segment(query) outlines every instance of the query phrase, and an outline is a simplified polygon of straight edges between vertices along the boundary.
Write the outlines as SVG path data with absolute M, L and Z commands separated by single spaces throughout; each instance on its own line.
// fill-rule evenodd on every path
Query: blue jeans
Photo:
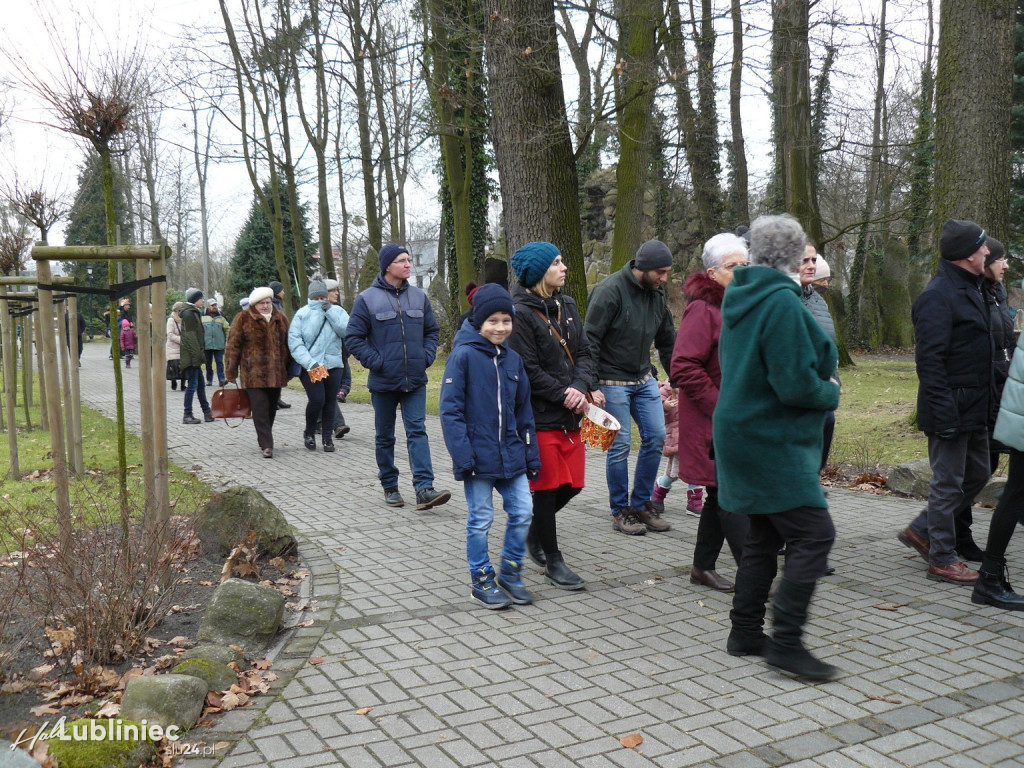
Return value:
M 397 408 L 401 406 L 410 464 L 413 474 L 413 484 L 416 491 L 432 486 L 434 480 L 428 439 L 425 429 L 426 385 L 409 392 L 372 392 L 371 399 L 375 413 L 376 449 L 376 459 L 379 470 L 378 475 L 383 489 L 397 488 L 399 473 L 394 461 L 395 431 Z
M 192 416 L 192 410 L 193 396 L 197 393 L 200 406 L 204 414 L 210 410 L 206 396 L 205 385 L 205 381 L 201 367 L 193 366 L 183 370 L 183 378 L 186 383 L 184 401 L 184 415 L 188 416 Z
M 606 475 L 612 514 L 618 514 L 626 507 L 640 508 L 650 501 L 666 436 L 663 407 L 657 381 L 653 376 L 642 385 L 624 386 L 604 385 L 600 387 L 607 401 L 604 409 L 620 422 L 621 428 L 607 454 Z M 630 418 L 636 422 L 641 436 L 641 445 L 638 453 L 634 476 L 632 497 L 629 492 L 628 461 L 631 437 Z
M 503 500 L 504 509 L 508 517 L 501 559 L 521 564 L 525 555 L 525 543 L 533 512 L 533 505 L 527 477 L 525 473 L 510 479 L 471 479 L 464 482 L 464 491 L 468 507 L 467 530 L 467 559 L 471 575 L 475 577 L 483 570 L 490 568 L 488 549 L 488 533 L 494 518 L 493 491 L 497 490 Z
M 223 362 L 223 358 L 224 350 L 220 349 L 210 350 L 205 350 L 206 360 L 206 385 L 213 385 L 214 362 L 216 365 L 217 379 L 218 383 L 225 381 Z

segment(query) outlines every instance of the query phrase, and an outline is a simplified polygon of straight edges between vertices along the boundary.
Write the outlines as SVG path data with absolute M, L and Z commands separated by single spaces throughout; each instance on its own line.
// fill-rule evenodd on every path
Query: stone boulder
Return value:
M 207 686 L 208 690 L 219 691 L 227 690 L 238 681 L 236 673 L 224 663 L 212 660 L 199 658 L 192 658 L 181 662 L 171 669 L 171 674 L 179 674 L 190 675 L 204 681 Z
M 242 666 L 245 660 L 245 656 L 237 650 L 222 645 L 208 644 L 202 644 L 188 650 L 181 654 L 180 659 L 183 661 L 190 659 L 203 659 L 211 661 L 215 661 L 226 665 L 231 662 L 235 662 Z
M 157 723 L 165 729 L 173 725 L 184 731 L 190 729 L 198 719 L 202 711 L 208 690 L 206 682 L 190 675 L 168 674 L 132 678 L 124 690 L 120 716 L 127 720 L 146 720 L 150 723 Z
M 71 768 L 134 768 L 141 765 L 148 765 L 158 749 L 152 737 L 163 733 L 151 734 L 149 723 L 144 726 L 141 722 L 119 719 L 83 719 L 66 723 L 63 730 L 69 739 L 52 738 L 47 741 L 51 756 L 56 759 L 59 765 Z M 0 766 L 4 764 L 0 758 Z
M 259 653 L 265 651 L 273 640 L 282 622 L 285 599 L 280 592 L 272 588 L 237 579 L 229 579 L 214 590 L 196 637 L 200 642 L 239 646 L 247 653 Z
M 927 500 L 932 473 L 928 459 L 924 458 L 910 461 L 892 468 L 887 479 L 886 486 L 891 490 L 904 495 Z M 998 501 L 1006 482 L 1004 477 L 991 478 L 986 486 L 975 499 L 975 503 L 994 506 Z
M 0 768 L 39 768 L 39 763 L 31 757 L 24 749 L 15 748 L 11 742 L 0 737 Z
M 273 557 L 290 554 L 297 550 L 294 530 L 287 522 L 282 513 L 256 489 L 245 486 L 237 486 L 221 493 L 215 493 L 205 507 L 196 515 L 195 526 L 205 556 L 215 559 L 226 555 L 236 546 L 244 541 L 249 531 L 255 530 L 259 536 L 258 545 L 261 553 Z

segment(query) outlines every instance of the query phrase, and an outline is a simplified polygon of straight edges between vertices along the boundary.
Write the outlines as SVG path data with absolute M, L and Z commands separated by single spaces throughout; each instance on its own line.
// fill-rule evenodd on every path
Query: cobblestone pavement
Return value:
M 272 694 L 225 715 L 198 738 L 229 743 L 214 758 L 181 758 L 189 767 L 411 766 L 612 767 L 707 765 L 734 768 L 761 766 L 1024 766 L 1024 615 L 971 605 L 969 588 L 927 581 L 923 562 L 894 538 L 921 503 L 836 489 L 829 498 L 839 537 L 830 559 L 838 571 L 818 587 L 806 638 L 809 648 L 845 672 L 838 681 L 811 686 L 766 669 L 759 661 L 725 654 L 730 597 L 688 583 L 697 520 L 682 513 L 685 494 L 677 488 L 668 498 L 670 533 L 631 537 L 612 532 L 601 453 L 588 453 L 588 488 L 559 516 L 560 541 L 568 563 L 586 579 L 587 590 L 567 593 L 546 585 L 532 564 L 525 579 L 537 598 L 534 605 L 494 613 L 471 605 L 464 548 L 465 498 L 453 479 L 436 418 L 428 418 L 438 487 L 453 490 L 452 502 L 428 512 L 385 508 L 374 463 L 372 410 L 352 404 L 343 409 L 352 431 L 333 454 L 306 451 L 301 442 L 304 393 L 293 389 L 284 396 L 294 407 L 277 414 L 274 460 L 260 457 L 251 423 L 232 430 L 223 423 L 182 426 L 180 394 L 169 391 L 169 457 L 216 485 L 253 484 L 282 509 L 301 534 L 301 556 L 310 573 L 315 626 L 291 630 L 276 650 L 273 669 L 281 676 Z M 82 360 L 82 398 L 107 415 L 113 413 L 112 375 L 101 344 L 90 344 Z M 129 422 L 138 430 L 136 367 L 125 376 Z M 398 446 L 402 493 L 413 497 L 403 445 Z M 991 513 L 976 510 L 976 539 L 983 543 Z M 1010 564 L 1024 565 L 1020 533 L 1009 551 Z M 636 749 L 623 748 L 618 739 L 638 732 L 644 740 Z M 491 539 L 495 559 L 503 527 L 499 513 Z M 736 571 L 725 555 L 719 569 L 730 578 Z

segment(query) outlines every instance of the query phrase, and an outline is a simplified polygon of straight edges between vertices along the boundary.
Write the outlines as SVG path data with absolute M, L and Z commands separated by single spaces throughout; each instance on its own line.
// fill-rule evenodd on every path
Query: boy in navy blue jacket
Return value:
M 511 334 L 514 309 L 511 295 L 498 284 L 485 284 L 476 292 L 472 314 L 456 335 L 445 369 L 440 398 L 441 423 L 446 444 L 452 458 L 455 478 L 463 482 L 468 509 L 467 530 L 467 557 L 473 583 L 471 597 L 490 609 L 529 604 L 533 598 L 522 582 L 520 573 L 525 551 L 525 542 L 532 516 L 532 501 L 528 480 L 539 475 L 540 461 L 530 400 L 530 385 L 520 356 L 505 343 Z M 488 533 L 494 517 L 493 490 L 501 495 L 508 518 L 498 579 L 488 556 Z

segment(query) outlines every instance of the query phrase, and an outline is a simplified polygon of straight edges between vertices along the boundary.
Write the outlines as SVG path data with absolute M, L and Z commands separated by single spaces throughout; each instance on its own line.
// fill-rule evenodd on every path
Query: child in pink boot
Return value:
M 657 478 L 652 494 L 652 505 L 663 515 L 665 499 L 672 485 L 678 478 L 678 439 L 679 435 L 678 410 L 678 391 L 672 387 L 670 380 L 667 379 L 659 384 L 665 415 L 666 427 L 666 438 L 662 454 L 667 458 L 665 474 Z M 699 517 L 703 504 L 703 490 L 701 486 L 689 485 L 687 493 L 687 512 Z

